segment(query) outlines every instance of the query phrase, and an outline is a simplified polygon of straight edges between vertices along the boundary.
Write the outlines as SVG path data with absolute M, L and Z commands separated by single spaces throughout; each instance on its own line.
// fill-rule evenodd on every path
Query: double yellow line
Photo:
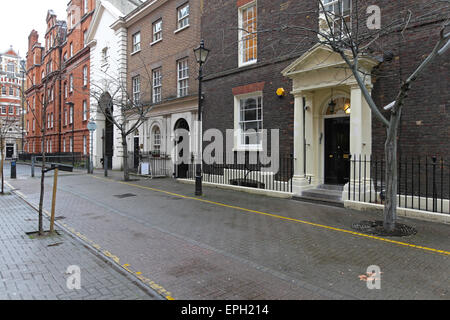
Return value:
M 291 222 L 299 223 L 324 229 L 331 230 L 365 238 L 367 238 L 407 247 L 445 255 L 450 255 L 450 251 L 441 250 L 393 240 L 361 233 L 349 230 L 342 229 L 324 225 L 301 220 L 264 212 L 221 203 L 199 198 L 179 194 L 155 188 L 142 186 L 136 184 L 93 176 L 94 178 L 110 182 L 114 182 L 138 188 L 143 189 L 187 199 L 237 210 L 240 211 L 257 214 Z

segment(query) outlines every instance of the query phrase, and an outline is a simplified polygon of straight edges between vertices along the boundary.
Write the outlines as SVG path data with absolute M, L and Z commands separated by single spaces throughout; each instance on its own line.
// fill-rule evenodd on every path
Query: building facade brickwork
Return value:
M 0 138 L 3 145 L 3 149 L 7 158 L 17 157 L 22 150 L 23 142 L 22 138 L 24 123 L 23 125 L 22 104 L 22 93 L 25 88 L 24 76 L 21 64 L 23 60 L 18 55 L 11 47 L 10 49 L 0 54 Z
M 50 10 L 46 18 L 47 27 L 44 46 L 39 41 L 39 36 L 36 31 L 32 31 L 29 37 L 29 50 L 27 56 L 27 79 L 28 83 L 27 98 L 27 112 L 26 121 L 30 124 L 27 130 L 27 153 L 40 153 L 44 151 L 50 153 L 76 153 L 85 155 L 89 154 L 89 133 L 87 129 L 87 124 L 90 117 L 89 92 L 89 49 L 84 42 L 92 17 L 95 6 L 95 0 L 73 0 L 68 3 L 67 10 L 67 21 L 58 20 L 55 14 Z M 45 138 L 42 140 L 42 130 L 45 126 Z

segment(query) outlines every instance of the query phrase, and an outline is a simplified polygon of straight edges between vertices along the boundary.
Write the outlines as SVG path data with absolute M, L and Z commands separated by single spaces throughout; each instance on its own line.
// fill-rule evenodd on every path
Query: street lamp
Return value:
M 72 102 L 65 102 L 67 103 L 65 104 L 70 106 L 69 113 L 69 119 L 71 120 L 72 124 L 72 140 L 71 144 L 72 148 L 71 147 L 72 159 L 72 166 L 74 166 L 74 129 L 74 103 Z
M 203 94 L 202 90 L 203 70 L 203 66 L 207 59 L 209 54 L 210 50 L 206 49 L 204 45 L 204 40 L 201 39 L 200 46 L 194 49 L 195 56 L 198 64 L 199 64 L 199 79 L 198 108 L 198 158 L 196 166 L 195 194 L 197 196 L 202 196 L 202 124 L 202 111 Z

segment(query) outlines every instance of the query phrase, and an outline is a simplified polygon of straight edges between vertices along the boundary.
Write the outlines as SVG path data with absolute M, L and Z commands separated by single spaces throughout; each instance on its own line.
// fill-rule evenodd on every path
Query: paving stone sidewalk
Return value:
M 38 223 L 37 213 L 16 195 L 7 190 L 7 194 L 0 197 L 0 300 L 148 300 L 154 298 L 135 284 L 126 276 L 118 271 L 84 247 L 82 243 L 57 228 L 59 235 L 40 239 L 33 238 L 25 233 L 36 231 Z M 81 270 L 81 290 L 68 290 L 66 283 L 69 276 L 66 272 L 68 267 L 74 265 L 79 266 Z M 48 230 L 48 220 L 44 219 L 45 230 Z

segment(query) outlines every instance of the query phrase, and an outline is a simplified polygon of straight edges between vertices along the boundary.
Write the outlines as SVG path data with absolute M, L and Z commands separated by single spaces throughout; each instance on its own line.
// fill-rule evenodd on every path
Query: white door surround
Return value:
M 301 195 L 303 190 L 313 188 L 324 183 L 325 173 L 324 157 L 325 119 L 335 117 L 350 116 L 350 154 L 355 155 L 370 156 L 372 147 L 371 116 L 371 111 L 364 98 L 360 88 L 340 55 L 334 52 L 329 48 L 322 45 L 316 45 L 285 69 L 282 73 L 293 80 L 293 88 L 292 93 L 295 97 L 294 110 L 294 167 L 293 190 L 294 195 Z M 336 100 L 340 98 L 350 99 L 350 115 L 341 110 L 338 114 L 326 115 L 330 99 Z M 372 85 L 370 76 L 373 67 L 377 65 L 377 61 L 361 57 L 360 68 L 365 75 L 365 81 L 367 88 L 371 91 Z

